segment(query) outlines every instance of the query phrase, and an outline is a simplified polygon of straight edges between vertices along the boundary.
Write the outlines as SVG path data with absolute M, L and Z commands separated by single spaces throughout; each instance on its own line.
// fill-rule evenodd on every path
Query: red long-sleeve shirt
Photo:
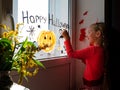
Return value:
M 89 81 L 93 80 L 97 80 L 103 75 L 104 71 L 104 49 L 102 47 L 98 46 L 90 46 L 87 48 L 79 50 L 76 50 L 74 51 L 70 42 L 70 40 L 66 40 L 64 43 L 66 48 L 66 50 L 68 57 L 73 58 L 75 58 L 83 60 L 83 63 L 84 61 L 86 65 L 84 73 L 84 78 Z

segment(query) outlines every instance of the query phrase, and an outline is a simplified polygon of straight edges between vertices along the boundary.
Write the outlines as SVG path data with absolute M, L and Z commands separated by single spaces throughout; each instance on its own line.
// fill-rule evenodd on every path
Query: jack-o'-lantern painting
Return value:
M 42 48 L 43 51 L 46 52 L 50 52 L 54 49 L 56 42 L 56 37 L 53 31 L 47 30 L 42 30 L 39 34 L 37 40 L 39 47 Z

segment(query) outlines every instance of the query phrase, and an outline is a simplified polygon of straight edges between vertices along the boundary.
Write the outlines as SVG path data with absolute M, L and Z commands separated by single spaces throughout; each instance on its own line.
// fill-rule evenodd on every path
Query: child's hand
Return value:
M 66 40 L 70 39 L 69 32 L 68 34 L 67 30 L 64 29 L 64 31 L 63 29 L 61 34 L 65 40 Z

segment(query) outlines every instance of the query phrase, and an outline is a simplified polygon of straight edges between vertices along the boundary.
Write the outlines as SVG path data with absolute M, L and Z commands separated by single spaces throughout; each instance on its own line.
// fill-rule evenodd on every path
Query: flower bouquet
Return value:
M 19 43 L 19 39 L 20 37 L 18 36 L 19 28 L 20 25 L 24 25 L 22 24 L 17 24 L 15 28 L 15 30 L 11 30 L 10 28 L 5 25 L 0 25 L 0 29 L 1 28 L 5 30 L 0 39 L 0 52 L 1 50 L 0 55 L 0 69 L 1 73 L 3 71 L 18 71 L 16 72 L 20 75 L 19 76 L 18 84 L 22 84 L 23 79 L 24 77 L 27 81 L 28 80 L 27 77 L 30 76 L 34 76 L 38 73 L 39 69 L 39 67 L 45 68 L 45 67 L 40 61 L 35 59 L 35 55 L 34 54 L 42 49 L 46 48 L 48 46 L 40 47 L 36 46 L 36 44 L 34 42 L 28 41 L 27 36 L 26 39 L 24 41 L 20 42 Z

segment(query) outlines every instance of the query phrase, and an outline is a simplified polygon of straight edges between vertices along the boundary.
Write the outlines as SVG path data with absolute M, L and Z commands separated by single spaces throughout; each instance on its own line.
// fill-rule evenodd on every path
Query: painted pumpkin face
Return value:
M 53 50 L 56 43 L 56 37 L 53 31 L 48 31 L 45 30 L 41 31 L 37 39 L 37 40 L 39 47 L 43 48 L 42 50 L 46 52 L 49 52 Z M 45 46 L 46 48 L 44 48 Z M 48 47 L 46 47 L 46 46 L 47 46 Z

